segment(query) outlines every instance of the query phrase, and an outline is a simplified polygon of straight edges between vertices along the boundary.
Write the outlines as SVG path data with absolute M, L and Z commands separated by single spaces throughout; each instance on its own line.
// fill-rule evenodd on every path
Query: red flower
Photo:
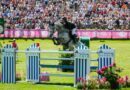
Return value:
M 80 82 L 81 78 L 78 78 L 77 81 Z
M 80 77 L 80 78 L 77 79 L 77 83 L 78 82 L 86 83 L 86 80 Z
M 97 70 L 98 75 L 100 72 L 100 70 Z
M 100 70 L 98 70 L 97 73 L 101 75 L 104 74 L 104 71 Z
M 108 69 L 108 68 L 109 67 L 105 66 L 100 70 L 104 71 Z
M 39 47 L 41 45 L 38 43 L 36 43 L 36 46 Z
M 102 79 L 104 82 L 107 81 L 107 78 L 103 77 Z
M 115 61 L 112 65 L 115 67 L 116 65 Z

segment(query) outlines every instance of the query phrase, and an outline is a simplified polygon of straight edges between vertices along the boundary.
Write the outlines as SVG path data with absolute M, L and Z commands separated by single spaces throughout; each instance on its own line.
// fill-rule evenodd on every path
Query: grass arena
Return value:
M 25 53 L 19 53 L 17 54 L 16 63 L 16 77 L 18 77 L 17 83 L 15 84 L 0 84 L 0 89 L 5 89 L 3 90 L 12 89 L 16 90 L 19 89 L 21 90 L 26 89 L 30 89 L 28 88 L 32 87 L 32 90 L 40 90 L 44 89 L 49 90 L 53 88 L 55 90 L 76 90 L 76 89 L 73 85 L 74 78 L 72 77 L 61 77 L 51 76 L 49 77 L 49 81 L 45 81 L 39 84 L 30 83 L 29 81 L 27 84 L 26 79 L 26 59 Z M 92 50 L 96 50 L 98 49 L 100 45 L 105 44 L 115 49 L 115 61 L 118 67 L 119 68 L 120 68 L 122 72 L 119 73 L 121 76 L 130 75 L 129 69 L 130 67 L 129 63 L 130 57 L 129 58 L 130 52 L 130 47 L 129 49 L 130 41 L 128 40 L 91 40 L 90 43 L 90 49 Z M 19 51 L 20 50 L 26 50 L 26 48 L 30 46 L 33 43 L 39 43 L 42 50 L 62 50 L 62 46 L 57 46 L 53 44 L 52 40 L 46 39 L 33 39 L 35 40 L 30 39 L 24 40 L 26 39 L 16 39 L 16 42 L 18 46 Z M 49 73 L 66 74 L 72 74 L 72 72 L 63 72 L 60 70 L 55 69 L 57 68 L 44 68 L 40 70 Z M 45 60 L 40 63 L 49 64 L 57 65 L 59 63 L 57 60 Z M 7 44 L 11 44 L 12 39 L 6 39 L 2 40 L 2 38 L 0 42 L 2 45 L 3 46 Z M 58 58 L 59 56 L 59 54 L 51 54 L 51 55 L 47 53 L 48 54 L 40 55 L 44 58 L 45 57 L 49 57 Z M 97 73 L 95 72 L 93 72 L 88 76 L 92 77 L 97 75 Z M 97 58 L 97 55 L 94 55 L 91 57 L 96 58 Z M 98 63 L 92 63 L 94 65 Z M 127 88 L 122 88 L 125 89 Z M 0 67 L 1 69 L 1 65 Z

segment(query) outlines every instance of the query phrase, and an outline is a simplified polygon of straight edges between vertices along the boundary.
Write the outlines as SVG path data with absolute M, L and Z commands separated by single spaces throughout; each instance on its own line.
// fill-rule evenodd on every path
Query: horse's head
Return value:
M 64 28 L 62 23 L 60 21 L 56 21 L 58 22 L 55 22 L 55 31 L 61 32 L 65 31 L 65 28 Z
M 56 32 L 60 33 L 61 32 L 65 31 L 65 29 L 63 27 L 62 23 L 60 21 L 56 21 L 55 23 L 49 25 L 51 35 L 52 34 L 54 34 Z

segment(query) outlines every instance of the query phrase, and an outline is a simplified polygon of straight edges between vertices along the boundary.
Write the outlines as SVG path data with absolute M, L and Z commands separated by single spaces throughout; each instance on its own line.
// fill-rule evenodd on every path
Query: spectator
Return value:
M 120 28 L 120 27 L 122 24 L 123 23 L 121 19 L 120 21 L 120 18 L 117 18 L 115 21 L 115 27 L 116 29 Z
M 105 29 L 105 27 L 109 27 L 109 28 L 115 25 L 116 29 L 122 28 L 129 29 L 129 24 L 130 20 L 127 18 L 130 18 L 130 1 L 128 0 L 38 0 L 40 1 L 32 0 L 24 0 L 20 1 L 16 0 L 11 0 L 7 2 L 6 0 L 1 0 L 0 5 L 0 17 L 4 18 L 6 22 L 5 27 L 5 28 L 10 29 L 48 29 L 49 23 L 49 21 L 53 20 L 56 21 L 60 18 L 65 16 L 66 18 L 67 16 L 69 21 L 76 22 L 79 26 L 77 27 L 82 28 Z M 114 22 L 116 16 L 117 17 L 121 20 L 119 20 Z M 122 24 L 122 17 L 126 18 L 127 19 L 123 19 L 123 23 L 125 23 L 126 24 Z M 111 23 L 115 24 L 113 25 L 109 24 Z M 121 25 L 126 25 L 122 27 Z M 121 22 L 120 24 L 119 26 L 119 22 Z

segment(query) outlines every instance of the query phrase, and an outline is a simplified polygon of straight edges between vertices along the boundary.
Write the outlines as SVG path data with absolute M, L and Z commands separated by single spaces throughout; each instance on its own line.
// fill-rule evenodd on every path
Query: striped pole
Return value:
M 6 45 L 2 50 L 2 83 L 15 83 L 16 81 L 16 77 L 15 79 L 16 75 L 16 58 L 15 49 L 10 45 Z
M 89 51 L 88 46 L 87 48 L 84 44 L 80 43 L 76 49 L 74 50 L 78 52 L 76 54 L 75 52 L 74 58 L 75 56 L 74 65 L 74 78 L 75 76 L 74 86 L 76 86 L 76 85 L 78 81 L 76 81 L 80 78 L 84 79 L 85 81 L 87 76 L 90 72 L 90 62 L 89 55 Z
M 99 58 L 98 59 L 98 70 L 99 70 L 105 66 L 107 66 L 107 67 L 113 63 L 114 61 L 115 56 L 115 52 L 114 49 L 111 48 L 104 44 L 105 45 L 100 46 L 99 50 L 98 51 Z M 102 76 L 98 75 L 99 78 L 102 78 L 100 77 Z
M 33 52 L 35 53 L 26 53 L 27 61 L 27 76 L 26 77 L 27 81 L 31 81 L 35 83 L 39 82 L 40 69 L 39 64 L 40 66 L 40 54 L 38 53 Z M 39 51 L 40 49 L 35 45 L 37 44 L 32 44 L 34 45 L 30 45 L 32 46 L 28 48 L 27 51 Z

